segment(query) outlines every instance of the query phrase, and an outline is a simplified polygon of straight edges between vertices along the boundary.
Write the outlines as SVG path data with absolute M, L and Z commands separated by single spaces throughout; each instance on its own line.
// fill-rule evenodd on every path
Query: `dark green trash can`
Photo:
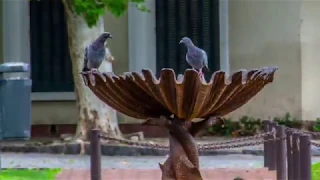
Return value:
M 31 90 L 32 80 L 29 78 L 21 77 L 21 75 L 16 75 L 29 71 L 29 65 L 25 63 L 5 63 L 0 65 L 0 140 L 10 140 L 29 139 L 31 135 Z

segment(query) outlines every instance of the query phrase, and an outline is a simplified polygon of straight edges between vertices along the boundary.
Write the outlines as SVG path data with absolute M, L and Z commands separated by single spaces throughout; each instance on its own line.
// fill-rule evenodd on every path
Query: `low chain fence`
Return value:
M 304 131 L 286 127 L 282 125 L 279 125 L 273 121 L 266 120 L 264 123 L 264 132 L 253 136 L 220 141 L 212 143 L 198 143 L 198 147 L 200 151 L 205 151 L 237 148 L 261 145 L 263 145 L 264 153 L 264 167 L 265 167 L 272 171 L 276 171 L 277 180 L 295 179 L 296 180 L 311 180 L 311 146 L 320 147 L 320 142 L 318 143 L 312 140 L 312 137 L 319 137 L 320 133 Z M 169 144 L 154 143 L 150 142 L 134 141 L 125 139 L 110 137 L 100 134 L 100 130 L 93 129 L 91 133 L 91 180 L 101 180 L 101 140 L 114 141 L 128 145 L 146 148 L 165 149 L 169 150 Z

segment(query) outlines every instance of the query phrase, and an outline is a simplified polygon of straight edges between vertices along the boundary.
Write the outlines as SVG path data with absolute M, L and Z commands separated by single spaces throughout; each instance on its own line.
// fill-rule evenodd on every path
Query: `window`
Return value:
M 208 55 L 210 73 L 205 72 L 206 76 L 221 68 L 219 66 L 220 60 L 219 49 L 220 45 L 219 38 L 219 0 L 156 0 L 156 26 L 157 56 L 157 74 L 159 75 L 160 70 L 163 68 L 173 68 L 178 73 L 183 73 L 187 68 L 191 68 L 187 63 L 185 59 L 186 49 L 183 45 L 179 45 L 179 42 L 183 36 L 187 36 L 191 38 L 195 45 L 205 50 Z
M 30 30 L 31 52 L 31 76 L 33 81 L 32 92 L 73 92 L 74 90 L 72 71 L 72 67 L 69 54 L 67 29 L 64 12 L 63 4 L 61 0 L 30 0 Z

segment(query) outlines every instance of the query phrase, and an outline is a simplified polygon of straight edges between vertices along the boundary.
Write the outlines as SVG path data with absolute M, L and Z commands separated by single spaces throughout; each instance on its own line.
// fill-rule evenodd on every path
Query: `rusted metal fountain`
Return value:
M 140 73 L 135 72 L 131 72 L 118 76 L 112 73 L 86 72 L 82 72 L 83 79 L 86 84 L 98 98 L 116 110 L 124 114 L 134 118 L 147 120 L 143 124 L 163 126 L 169 130 L 170 134 L 169 140 L 170 146 L 170 151 L 169 156 L 164 164 L 159 164 L 162 174 L 162 180 L 202 180 L 199 168 L 199 158 L 197 145 L 194 138 L 200 131 L 215 123 L 217 117 L 224 116 L 242 106 L 258 93 L 267 84 L 273 81 L 274 74 L 277 69 L 276 67 L 266 67 L 266 68 L 250 70 L 251 71 L 243 70 L 237 72 L 226 78 L 226 73 L 222 71 L 218 71 L 213 74 L 209 82 L 201 79 L 196 71 L 189 69 L 185 71 L 184 75 L 180 75 L 176 77 L 175 72 L 171 69 L 163 69 L 158 80 L 150 70 L 144 70 Z M 191 121 L 196 118 L 203 120 L 196 122 Z

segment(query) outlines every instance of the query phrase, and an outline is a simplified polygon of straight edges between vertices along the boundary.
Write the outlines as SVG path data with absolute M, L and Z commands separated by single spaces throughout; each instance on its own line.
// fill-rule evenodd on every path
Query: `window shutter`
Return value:
M 219 57 L 220 59 L 219 50 L 220 43 L 219 40 L 219 0 L 213 0 L 156 0 L 156 19 L 157 53 L 157 74 L 159 75 L 160 70 L 163 68 L 173 68 L 178 73 L 183 73 L 187 68 L 191 68 L 187 63 L 185 59 L 186 49 L 183 45 L 178 44 L 182 37 L 187 36 L 191 38 L 195 44 L 197 46 L 205 50 L 208 55 L 210 73 L 204 73 L 208 75 L 214 71 L 219 70 Z
M 69 92 L 74 91 L 73 84 L 72 67 L 69 55 L 68 42 L 67 29 L 62 1 L 42 0 L 30 0 L 30 28 L 31 50 L 31 76 L 33 81 L 32 92 Z

